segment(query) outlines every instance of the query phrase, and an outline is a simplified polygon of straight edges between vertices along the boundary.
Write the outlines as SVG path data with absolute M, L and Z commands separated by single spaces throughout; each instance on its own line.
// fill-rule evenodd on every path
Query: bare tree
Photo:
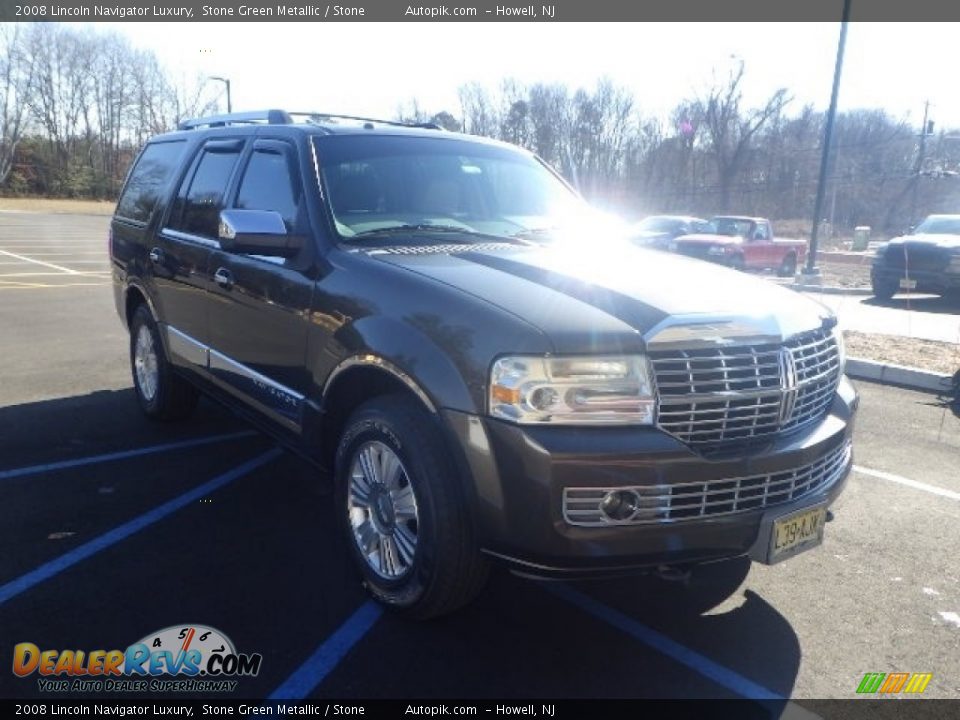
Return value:
M 732 186 L 748 159 L 754 135 L 767 123 L 780 114 L 790 99 L 785 88 L 778 89 L 762 107 L 745 111 L 741 110 L 742 94 L 741 84 L 744 73 L 744 63 L 740 60 L 722 85 L 715 83 L 698 102 L 698 111 L 709 139 L 710 152 L 716 165 L 720 207 L 726 212 L 730 203 Z
M 11 171 L 18 146 L 27 127 L 27 99 L 31 93 L 33 78 L 33 64 L 31 55 L 25 51 L 22 25 L 15 23 L 2 23 L 0 27 L 0 186 L 4 185 Z

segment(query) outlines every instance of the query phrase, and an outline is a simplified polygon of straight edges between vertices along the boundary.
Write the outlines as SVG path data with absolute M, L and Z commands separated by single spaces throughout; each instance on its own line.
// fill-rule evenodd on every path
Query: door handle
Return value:
M 230 289 L 233 284 L 233 277 L 229 270 L 223 267 L 219 267 L 216 271 L 213 277 L 216 284 L 226 289 Z
M 149 258 L 152 263 L 157 264 L 161 264 L 165 261 L 165 256 L 163 250 L 157 247 L 153 247 L 149 252 Z

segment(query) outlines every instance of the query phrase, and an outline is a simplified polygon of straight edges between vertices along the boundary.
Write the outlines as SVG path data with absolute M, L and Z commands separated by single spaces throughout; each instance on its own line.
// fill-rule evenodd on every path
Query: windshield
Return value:
M 746 237 L 750 234 L 753 223 L 748 220 L 720 217 L 715 217 L 710 220 L 707 231 L 708 233 L 729 236 Z
M 960 234 L 960 216 L 932 216 L 927 218 L 913 230 L 913 234 Z
M 647 218 L 639 223 L 638 230 L 646 232 L 673 232 L 681 229 L 683 221 L 671 218 L 659 217 L 654 216 Z
M 315 138 L 323 180 L 338 231 L 345 240 L 358 241 L 382 235 L 437 233 L 459 233 L 512 238 L 562 228 L 574 222 L 581 222 L 593 212 L 585 202 L 531 155 L 508 148 L 442 137 L 366 136 L 341 136 Z

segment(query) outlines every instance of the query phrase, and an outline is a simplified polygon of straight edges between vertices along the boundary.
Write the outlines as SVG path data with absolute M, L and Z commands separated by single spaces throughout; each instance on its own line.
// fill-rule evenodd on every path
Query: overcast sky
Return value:
M 457 87 L 473 80 L 494 88 L 507 76 L 525 82 L 562 82 L 571 88 L 592 86 L 605 75 L 632 90 L 642 111 L 663 117 L 677 101 L 705 87 L 714 72 L 724 75 L 737 55 L 746 63 L 745 94 L 755 104 L 781 86 L 791 90 L 794 111 L 807 101 L 822 109 L 828 104 L 840 24 L 836 23 L 659 24 L 655 23 L 396 23 L 133 23 L 102 24 L 130 37 L 135 46 L 152 48 L 170 69 L 186 75 L 221 75 L 231 78 L 234 110 L 273 108 L 393 117 L 398 104 L 416 97 L 427 112 L 448 110 L 459 117 Z M 960 98 L 957 75 L 957 24 L 854 23 L 850 26 L 839 108 L 878 107 L 919 124 L 925 99 L 932 102 L 931 116 L 939 127 L 960 128 Z M 210 95 L 222 94 L 223 83 L 210 82 Z

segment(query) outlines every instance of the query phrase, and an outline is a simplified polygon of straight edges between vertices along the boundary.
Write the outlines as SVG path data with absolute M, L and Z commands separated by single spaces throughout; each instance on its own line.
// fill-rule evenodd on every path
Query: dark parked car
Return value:
M 380 601 L 420 618 L 451 611 L 479 593 L 492 560 L 529 575 L 566 578 L 658 569 L 664 576 L 681 575 L 701 564 L 744 556 L 771 564 L 816 546 L 850 469 L 856 393 L 844 375 L 843 341 L 827 308 L 788 290 L 686 258 L 605 242 L 593 212 L 564 181 L 534 156 L 513 146 L 439 130 L 324 115 L 302 123 L 281 110 L 200 119 L 149 141 L 132 167 L 112 221 L 110 241 L 116 307 L 130 331 L 130 357 L 136 397 L 147 416 L 170 421 L 190 414 L 201 392 L 224 403 L 333 476 L 335 515 L 367 587 Z
M 960 291 L 960 215 L 930 215 L 907 235 L 896 238 L 878 248 L 871 270 L 872 287 L 875 296 L 882 299 L 889 299 L 899 291 L 913 291 L 946 294 L 952 291 Z
M 647 217 L 632 227 L 628 234 L 628 238 L 637 245 L 660 250 L 668 250 L 671 241 L 680 236 L 710 231 L 707 220 L 690 216 L 656 215 Z

